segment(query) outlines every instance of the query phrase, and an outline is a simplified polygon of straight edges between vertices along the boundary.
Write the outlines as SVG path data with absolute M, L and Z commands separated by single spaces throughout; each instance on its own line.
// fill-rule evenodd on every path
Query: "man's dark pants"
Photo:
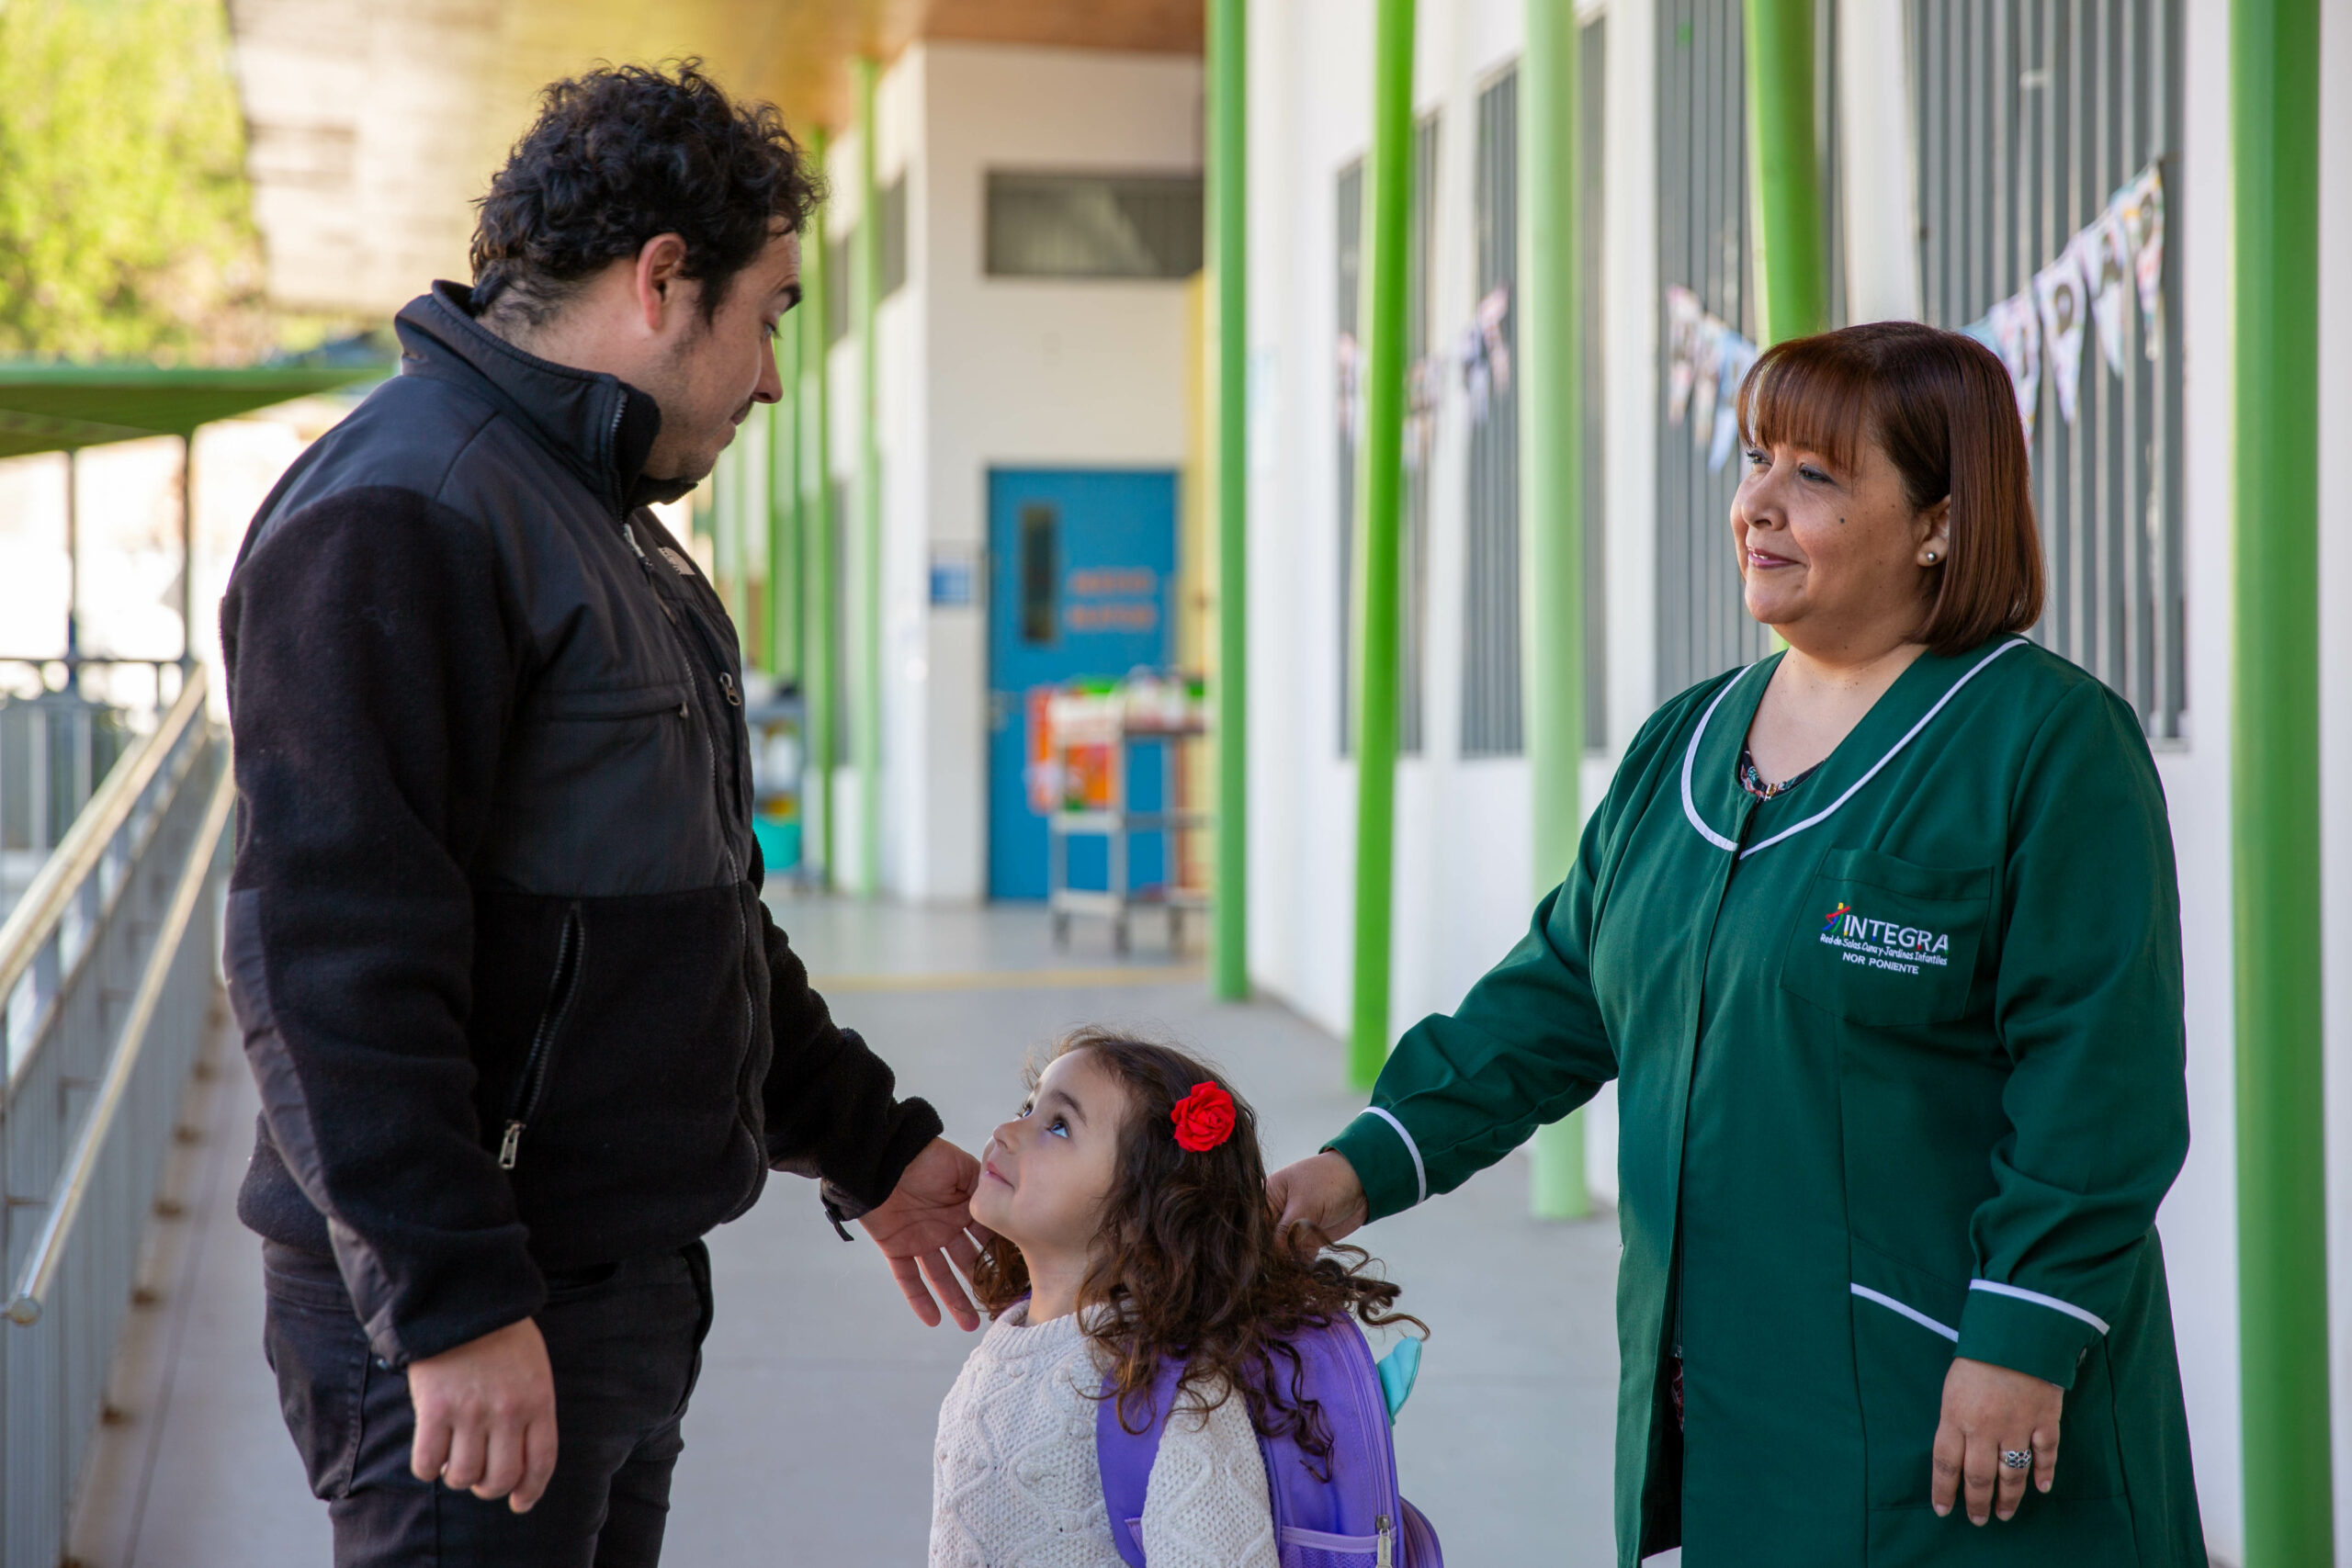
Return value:
M 266 1351 L 278 1382 L 282 1408 L 315 1494 L 330 1504 L 336 1568 L 650 1568 L 659 1559 L 673 1466 L 682 1448 L 681 1423 L 700 1364 L 700 1348 L 712 1318 L 708 1260 L 704 1246 L 548 1278 L 548 1304 L 536 1316 L 552 1363 L 559 1429 L 558 1464 L 547 1493 L 527 1515 L 413 1476 L 409 1469 L 414 1421 L 406 1375 L 380 1365 L 369 1347 L 333 1258 L 266 1243 Z

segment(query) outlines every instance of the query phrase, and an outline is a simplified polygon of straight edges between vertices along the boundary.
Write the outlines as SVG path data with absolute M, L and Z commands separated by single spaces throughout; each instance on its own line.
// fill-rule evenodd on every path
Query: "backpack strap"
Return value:
M 1114 1377 L 1106 1374 L 1097 1408 L 1096 1451 L 1113 1542 L 1127 1568 L 1147 1568 L 1140 1529 L 1150 1478 L 1184 1366 L 1171 1360 L 1163 1362 L 1152 1391 L 1143 1432 L 1129 1431 L 1120 1418 Z

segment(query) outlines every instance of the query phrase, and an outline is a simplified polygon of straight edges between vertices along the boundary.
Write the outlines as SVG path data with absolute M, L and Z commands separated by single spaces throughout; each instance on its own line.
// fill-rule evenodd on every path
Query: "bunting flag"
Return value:
M 2055 262 L 2034 276 L 2032 288 L 2040 309 L 2043 351 L 2062 418 L 2070 424 L 2075 422 L 2078 401 L 2081 350 L 2089 309 L 2085 280 L 2075 260 L 2075 248 L 2071 247 Z
M 1667 288 L 1668 370 L 1668 414 L 1669 425 L 1679 427 L 1682 423 L 1693 388 L 1697 353 L 1697 336 L 1704 315 L 1695 292 L 1680 286 L 1670 286 Z
M 2119 220 L 2109 211 L 2076 236 L 2068 252 L 2086 284 L 2090 310 L 2103 357 L 2112 374 L 2123 374 L 2125 287 L 2132 260 L 2124 248 Z
M 2164 251 L 2165 201 L 2159 167 L 2152 163 L 2110 202 L 2110 209 L 2122 218 L 2134 267 L 2143 321 L 2143 338 L 2147 358 L 2158 358 L 2161 341 L 2162 269 Z
M 2011 377 L 2026 440 L 2030 444 L 2036 425 L 2041 376 L 2040 336 L 2036 308 L 2022 296 L 2014 296 L 1994 305 L 1986 321 L 1996 351 Z
M 1473 423 L 1485 422 L 1492 397 L 1509 395 L 1511 377 L 1510 349 L 1502 329 L 1510 312 L 1510 294 L 1509 284 L 1498 284 L 1477 305 L 1473 323 L 1464 330 L 1457 352 Z
M 1693 446 L 1702 446 L 1711 442 L 1720 389 L 1719 375 L 1722 364 L 1721 335 L 1727 329 L 1713 315 L 1703 317 L 1694 356 L 1690 424 Z
M 1703 310 L 1694 291 L 1672 285 L 1666 291 L 1668 359 L 1667 379 L 1668 423 L 1678 427 L 1689 419 L 1693 446 L 1706 448 L 1709 471 L 1719 471 L 1728 460 L 1737 439 L 1736 391 L 1761 354 L 1758 346 L 1727 323 Z
M 1719 399 L 1708 458 L 1709 472 L 1719 472 L 1730 457 L 1737 440 L 1736 393 L 1761 353 L 1754 344 L 1726 328 L 1720 339 L 1718 385 L 1727 390 Z
M 2161 356 L 2164 200 L 2159 167 L 2152 163 L 2115 192 L 2100 213 L 2017 294 L 1997 302 L 1962 331 L 1993 349 L 2009 370 L 2029 443 L 2035 428 L 2041 368 L 2047 363 L 2063 419 L 2073 423 L 2078 404 L 2083 336 L 2094 321 L 2104 362 L 2118 376 L 2125 369 L 2126 276 L 2135 283 L 2142 310 L 2144 355 L 2152 360 Z

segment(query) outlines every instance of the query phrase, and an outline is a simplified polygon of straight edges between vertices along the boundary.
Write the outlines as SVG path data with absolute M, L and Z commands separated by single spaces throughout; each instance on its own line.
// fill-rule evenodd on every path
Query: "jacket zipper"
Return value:
M 740 947 L 748 956 L 749 932 L 741 904 L 742 871 L 727 836 L 729 801 L 717 761 L 715 738 L 705 725 L 704 741 L 709 779 L 714 799 L 720 806 L 720 846 L 729 874 Z M 686 636 L 660 586 L 650 559 L 634 535 L 633 527 L 624 521 L 621 535 L 637 558 L 649 586 L 683 644 Z M 755 1022 L 747 961 L 743 985 L 743 1010 L 745 1023 L 745 1063 L 748 1066 Z M 759 1140 L 741 1107 L 749 1097 L 749 1088 L 739 1072 L 739 1120 L 758 1147 Z M 691 647 L 681 647 L 691 694 L 699 695 L 699 681 L 695 671 L 695 656 Z M 720 660 L 722 689 L 735 705 L 741 705 Z M 758 1149 L 764 1164 L 764 1148 Z
M 584 931 L 577 902 L 569 907 L 560 937 L 557 959 L 546 1006 L 526 1056 L 500 1144 L 497 1162 L 501 1169 L 512 1170 L 516 1167 L 520 1140 L 529 1122 L 537 1116 L 550 1079 L 553 1045 L 578 989 L 584 946 Z

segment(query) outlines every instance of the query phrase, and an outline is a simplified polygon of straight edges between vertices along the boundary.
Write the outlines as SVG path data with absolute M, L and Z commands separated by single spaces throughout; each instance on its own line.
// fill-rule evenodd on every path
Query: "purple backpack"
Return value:
M 1443 1568 L 1442 1552 L 1433 1529 L 1398 1492 L 1391 1427 L 1391 1404 L 1367 1344 L 1351 1322 L 1344 1319 L 1305 1331 L 1291 1341 L 1301 1356 L 1304 1393 L 1318 1404 L 1334 1445 L 1327 1463 L 1317 1465 L 1290 1437 L 1260 1438 L 1281 1568 Z M 1114 1388 L 1109 1379 L 1098 1408 L 1096 1448 L 1114 1542 L 1128 1568 L 1147 1568 L 1140 1527 L 1149 1480 L 1182 1368 L 1172 1362 L 1163 1365 L 1154 1387 L 1145 1432 L 1130 1433 L 1119 1419 Z

